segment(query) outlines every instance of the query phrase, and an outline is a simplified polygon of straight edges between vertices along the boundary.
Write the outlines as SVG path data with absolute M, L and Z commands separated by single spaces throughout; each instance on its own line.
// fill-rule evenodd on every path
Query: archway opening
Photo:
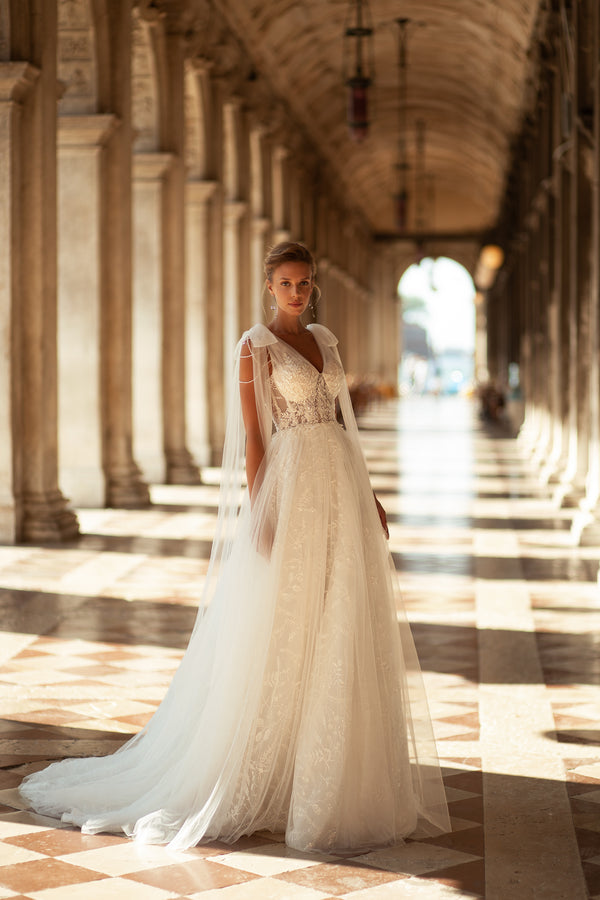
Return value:
M 398 285 L 398 293 L 401 303 L 402 327 L 402 349 L 399 380 L 401 394 L 422 394 L 467 395 L 473 392 L 477 370 L 476 351 L 477 344 L 475 300 L 476 290 L 471 275 L 461 264 L 447 257 L 426 257 L 418 264 L 411 265 L 404 273 Z

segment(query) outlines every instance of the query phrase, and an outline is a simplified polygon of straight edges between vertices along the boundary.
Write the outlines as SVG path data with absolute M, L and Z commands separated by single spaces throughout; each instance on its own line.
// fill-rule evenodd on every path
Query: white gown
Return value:
M 146 727 L 110 757 L 64 760 L 26 778 L 20 789 L 35 810 L 81 827 L 84 832 L 123 832 L 145 842 L 161 842 L 182 849 L 210 839 L 229 841 L 262 829 L 285 833 L 287 844 L 300 850 L 357 850 L 394 844 L 419 827 L 430 834 L 449 829 L 448 813 L 413 641 L 405 618 L 396 611 L 393 566 L 375 506 L 334 336 L 321 325 L 310 326 L 323 358 L 323 373 L 261 324 L 244 334 L 252 349 L 255 391 L 266 450 L 251 508 L 247 492 L 240 493 L 244 444 L 236 381 L 228 420 L 220 514 L 206 589 L 208 608 L 200 614 L 187 650 L 162 704 Z M 343 426 L 336 421 L 336 397 L 343 416 Z

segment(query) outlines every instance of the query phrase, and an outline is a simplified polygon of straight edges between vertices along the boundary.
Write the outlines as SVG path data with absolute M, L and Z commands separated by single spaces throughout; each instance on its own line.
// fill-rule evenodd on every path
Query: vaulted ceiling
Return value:
M 346 126 L 346 96 L 343 72 L 343 37 L 348 18 L 349 0 L 214 0 L 235 31 L 257 69 L 285 101 L 293 115 L 337 175 L 349 205 L 358 209 L 375 234 L 395 232 L 393 196 L 397 188 L 398 134 L 398 17 L 410 18 L 407 34 L 407 85 L 406 140 L 411 198 L 408 231 L 420 225 L 427 234 L 482 232 L 495 226 L 502 198 L 512 142 L 520 128 L 524 110 L 531 101 L 534 70 L 530 50 L 541 0 L 371 0 L 370 8 L 374 34 L 375 81 L 371 92 L 371 128 L 363 143 L 352 142 Z M 422 129 L 424 153 L 417 159 L 417 130 Z M 421 165 L 425 177 L 416 178 Z

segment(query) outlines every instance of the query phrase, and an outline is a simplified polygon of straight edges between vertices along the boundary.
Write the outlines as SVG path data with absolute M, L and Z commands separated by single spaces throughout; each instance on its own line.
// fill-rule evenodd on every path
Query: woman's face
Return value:
M 291 316 L 298 317 L 305 311 L 310 301 L 313 284 L 310 264 L 296 261 L 281 264 L 273 272 L 271 281 L 267 282 L 268 289 L 274 297 L 279 311 Z

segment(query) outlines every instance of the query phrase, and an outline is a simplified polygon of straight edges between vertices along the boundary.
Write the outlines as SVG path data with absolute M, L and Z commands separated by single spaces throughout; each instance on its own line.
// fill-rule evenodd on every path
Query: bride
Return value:
M 266 282 L 277 312 L 268 327 L 259 323 L 243 335 L 236 352 L 236 376 L 228 418 L 218 521 L 202 607 L 186 652 L 161 705 L 146 727 L 110 757 L 63 760 L 25 778 L 20 791 L 35 810 L 81 827 L 83 832 L 123 832 L 145 842 L 163 842 L 181 850 L 211 839 L 234 842 L 242 835 L 265 829 L 285 833 L 287 845 L 300 850 L 342 851 L 393 845 L 417 829 L 428 834 L 449 830 L 448 812 L 414 645 L 406 619 L 397 614 L 385 512 L 372 493 L 334 335 L 322 325 L 303 326 L 301 319 L 316 289 L 314 258 L 301 243 L 281 243 L 265 259 Z M 242 490 L 244 458 L 248 490 Z M 336 399 L 343 423 L 336 421 Z

